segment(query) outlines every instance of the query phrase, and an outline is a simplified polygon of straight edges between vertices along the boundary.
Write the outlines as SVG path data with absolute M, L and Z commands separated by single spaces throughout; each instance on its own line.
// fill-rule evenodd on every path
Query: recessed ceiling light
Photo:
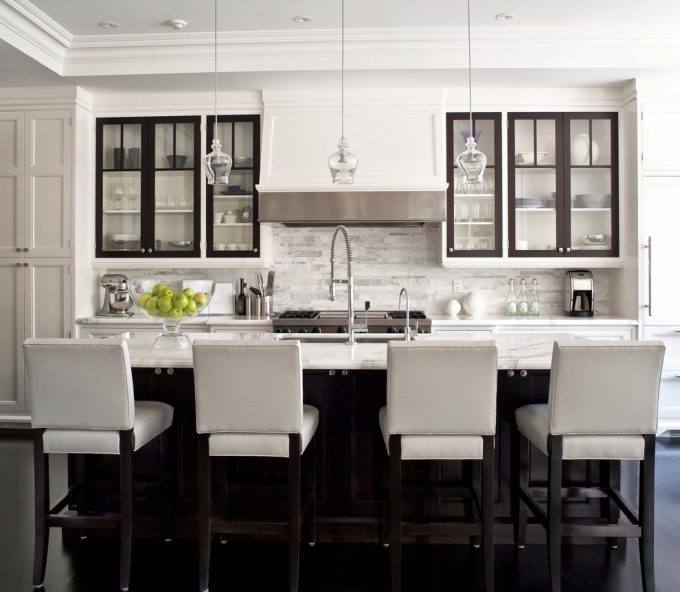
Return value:
M 102 21 L 98 23 L 98 27 L 105 29 L 116 29 L 119 27 L 119 23 L 112 21 Z
M 166 21 L 166 24 L 176 30 L 180 31 L 184 29 L 187 25 L 189 23 L 185 20 L 181 19 L 173 19 Z
M 495 20 L 502 22 L 509 21 L 513 20 L 516 16 L 516 14 L 511 12 L 503 12 L 505 13 L 500 13 L 495 16 Z
M 315 18 L 309 15 L 298 15 L 292 18 L 292 20 L 296 23 L 300 24 L 304 24 L 312 22 Z

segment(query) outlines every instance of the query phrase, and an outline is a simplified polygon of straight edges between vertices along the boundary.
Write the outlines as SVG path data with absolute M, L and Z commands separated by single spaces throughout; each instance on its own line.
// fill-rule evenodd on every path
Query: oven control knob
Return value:
M 347 328 L 343 326 L 337 328 L 336 333 L 347 333 Z
M 321 333 L 321 331 L 320 327 L 316 326 L 312 328 L 312 333 Z
M 386 333 L 396 333 L 397 331 L 395 327 L 390 326 L 390 327 L 387 328 Z
M 289 333 L 291 332 L 289 328 L 279 328 L 275 330 L 277 331 L 275 332 L 280 333 Z

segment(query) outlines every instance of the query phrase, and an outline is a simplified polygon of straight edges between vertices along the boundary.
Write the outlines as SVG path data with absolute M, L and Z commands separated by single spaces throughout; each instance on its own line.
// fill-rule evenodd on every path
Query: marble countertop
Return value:
M 301 350 L 303 369 L 308 370 L 385 370 L 387 345 L 383 343 L 361 343 L 352 346 L 329 339 L 329 343 L 302 343 Z M 536 334 L 527 333 L 519 335 L 494 335 L 493 339 L 499 347 L 499 370 L 523 369 L 528 370 L 543 370 L 550 369 L 552 350 L 554 341 L 570 341 L 574 337 L 560 333 L 552 334 L 546 333 Z M 128 341 L 132 366 L 140 368 L 192 368 L 191 350 L 153 349 L 154 336 L 133 336 Z M 254 340 L 270 340 L 281 339 L 280 335 L 269 333 L 249 333 L 228 332 L 216 334 L 188 334 L 190 339 L 205 339 L 220 340 L 231 339 Z M 479 339 L 479 337 L 462 331 L 455 336 L 455 340 Z M 419 336 L 418 340 L 436 340 L 437 336 Z
M 271 326 L 271 317 L 265 317 L 256 318 L 236 315 L 226 315 L 214 316 L 206 315 L 192 318 L 182 319 L 182 325 L 217 326 L 242 325 L 265 326 Z M 140 313 L 136 313 L 131 317 L 117 317 L 99 316 L 81 317 L 76 319 L 76 324 L 112 324 L 139 325 L 161 325 L 162 321 L 158 319 L 152 319 Z

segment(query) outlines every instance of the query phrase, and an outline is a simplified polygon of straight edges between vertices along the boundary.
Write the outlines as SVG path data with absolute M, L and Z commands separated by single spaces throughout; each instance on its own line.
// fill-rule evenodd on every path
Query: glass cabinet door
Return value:
M 562 245 L 562 119 L 560 114 L 508 114 L 508 146 L 509 224 L 510 246 L 509 251 L 511 256 L 556 256 L 564 252 Z
M 477 147 L 487 156 L 487 165 L 481 184 L 466 184 L 460 169 L 456 164 L 456 158 L 465 148 L 465 143 L 470 131 L 469 115 L 464 113 L 448 113 L 447 118 L 447 178 L 449 185 L 447 191 L 447 257 L 479 257 L 502 256 L 501 228 L 502 210 L 501 114 L 497 113 L 482 113 L 473 115 L 473 134 L 477 142 Z
M 97 158 L 97 192 L 100 198 L 98 202 L 97 231 L 97 250 L 109 252 L 109 256 L 135 256 L 140 254 L 143 240 L 142 213 L 141 205 L 144 197 L 144 189 L 142 181 L 142 161 L 143 137 L 141 120 L 109 120 L 109 123 L 99 125 L 97 132 L 99 148 Z
M 565 170 L 565 199 L 569 214 L 565 218 L 565 237 L 569 240 L 565 250 L 571 256 L 618 256 L 618 140 L 617 114 L 612 113 L 565 114 Z
M 184 118 L 159 118 L 152 122 L 151 136 L 153 140 L 153 151 L 152 186 L 154 198 L 150 204 L 153 211 L 153 245 L 148 246 L 158 255 L 165 256 L 200 255 L 200 247 L 198 239 L 200 233 L 200 117 L 186 117 Z
M 207 185 L 207 210 L 208 256 L 217 257 L 258 257 L 260 248 L 259 239 L 259 225 L 257 221 L 257 192 L 255 187 L 259 178 L 259 116 L 219 116 L 217 127 L 217 136 L 220 140 L 224 151 L 232 156 L 233 164 L 228 184 Z M 208 129 L 207 140 L 210 144 L 213 138 L 214 118 L 208 118 Z

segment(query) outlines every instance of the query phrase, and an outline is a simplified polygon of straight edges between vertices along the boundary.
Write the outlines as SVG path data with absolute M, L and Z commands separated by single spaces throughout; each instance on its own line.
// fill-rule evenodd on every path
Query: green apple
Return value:
M 155 296 L 159 296 L 167 287 L 165 284 L 161 283 L 156 283 L 153 288 L 152 293 Z
M 151 296 L 146 302 L 146 310 L 149 314 L 153 315 L 157 314 L 159 310 L 158 307 L 158 298 L 155 296 Z
M 179 308 L 174 307 L 166 314 L 172 318 L 180 318 L 182 315 L 182 310 Z
M 193 299 L 189 299 L 186 306 L 184 309 L 184 313 L 188 315 L 192 316 L 196 313 L 197 305 L 196 307 L 196 303 Z
M 198 307 L 200 308 L 204 307 L 207 303 L 207 297 L 205 293 L 201 292 L 196 292 L 194 295 L 193 299 L 197 306 Z
M 138 300 L 139 306 L 144 309 L 147 302 L 152 296 L 152 294 L 148 292 L 144 292 L 139 298 Z
M 174 294 L 173 290 L 167 287 L 166 286 L 160 295 L 162 296 L 166 296 L 172 299 L 174 295 Z
M 172 296 L 164 295 L 158 298 L 158 307 L 161 312 L 166 313 L 173 307 Z
M 191 288 L 186 288 L 183 290 L 183 294 L 189 299 L 193 298 L 195 291 Z
M 173 304 L 174 308 L 185 309 L 189 301 L 188 297 L 183 293 L 179 292 L 174 295 L 173 300 Z

